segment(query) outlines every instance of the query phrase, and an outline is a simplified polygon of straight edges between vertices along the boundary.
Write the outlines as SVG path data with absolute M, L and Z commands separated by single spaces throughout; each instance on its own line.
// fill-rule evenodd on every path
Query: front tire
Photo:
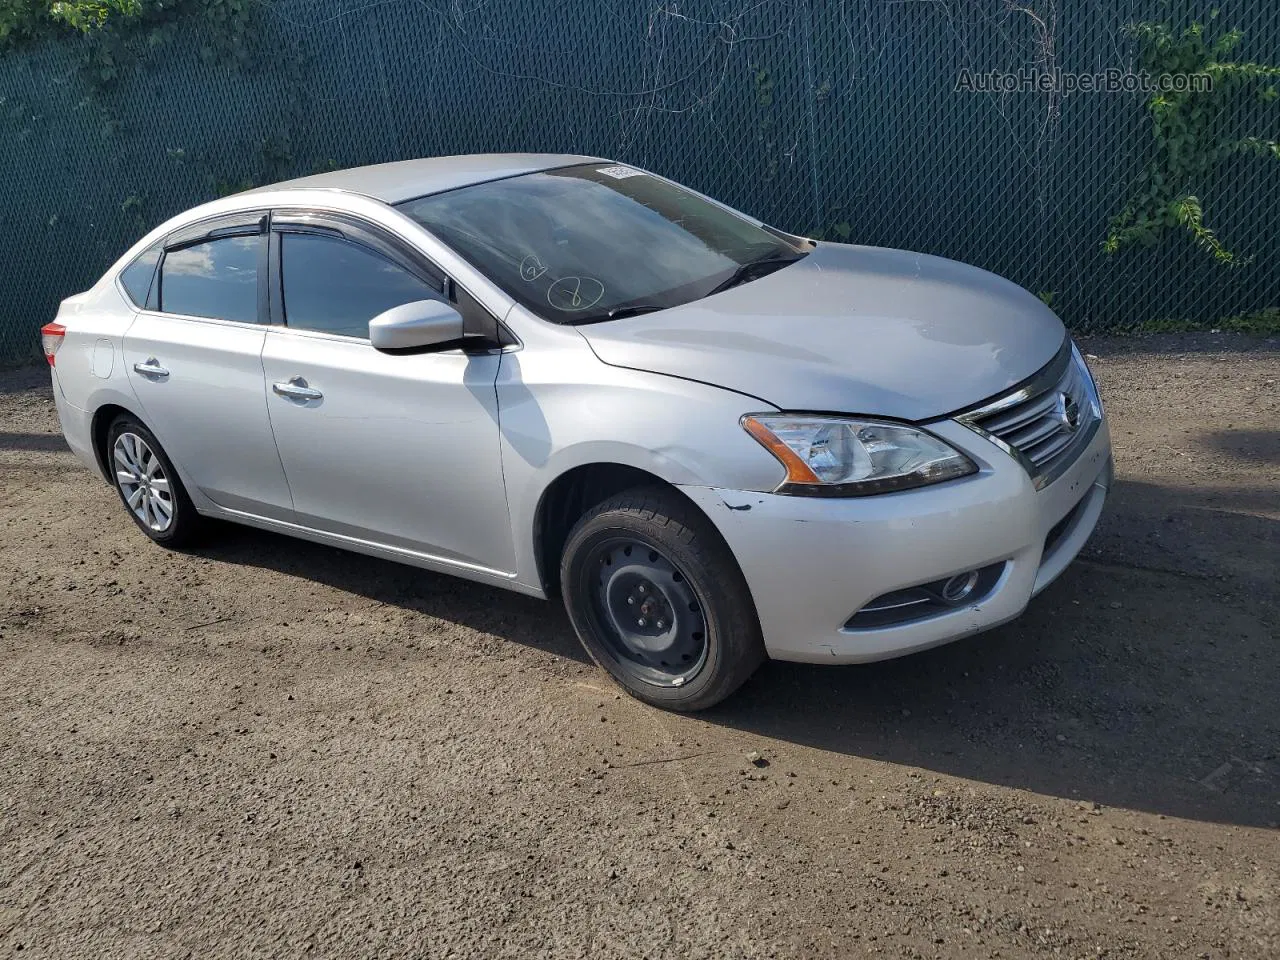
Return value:
M 561 582 L 566 608 L 580 640 L 593 659 L 634 697 L 656 706 L 677 711 L 696 711 L 715 705 L 737 690 L 766 658 L 759 623 L 747 584 L 729 549 L 708 519 L 673 491 L 647 487 L 626 491 L 592 508 L 578 522 L 567 539 L 561 562 Z
M 106 460 L 117 492 L 131 519 L 152 541 L 174 549 L 191 543 L 200 531 L 202 523 L 172 463 L 151 431 L 131 416 L 121 415 L 112 423 L 107 436 Z

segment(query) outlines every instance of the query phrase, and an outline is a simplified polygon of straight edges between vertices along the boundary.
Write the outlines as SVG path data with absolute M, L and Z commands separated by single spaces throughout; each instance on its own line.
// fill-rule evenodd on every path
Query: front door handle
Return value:
M 284 382 L 273 382 L 273 390 L 276 394 L 291 400 L 305 402 L 323 399 L 323 393 L 307 385 L 306 380 L 298 375 Z
M 156 357 L 149 357 L 146 361 L 133 364 L 133 369 L 138 373 L 148 377 L 163 378 L 169 376 L 169 371 L 158 363 Z

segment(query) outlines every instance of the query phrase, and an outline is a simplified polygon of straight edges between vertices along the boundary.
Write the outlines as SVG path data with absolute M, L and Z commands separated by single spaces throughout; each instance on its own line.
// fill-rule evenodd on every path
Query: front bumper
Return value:
M 797 497 L 694 486 L 680 487 L 712 519 L 737 559 L 752 593 L 769 655 L 774 659 L 827 663 L 859 663 L 891 658 L 935 646 L 997 626 L 1019 616 L 1033 596 L 1053 581 L 1079 552 L 1097 524 L 1112 477 L 1110 438 L 1105 419 L 1092 439 L 1060 477 L 1038 492 L 1023 466 L 993 444 L 956 422 L 930 424 L 930 430 L 967 454 L 981 467 L 974 476 L 902 493 L 850 499 Z M 997 580 L 980 598 L 910 622 L 874 628 L 848 627 L 849 618 L 878 597 L 996 564 L 1004 564 Z

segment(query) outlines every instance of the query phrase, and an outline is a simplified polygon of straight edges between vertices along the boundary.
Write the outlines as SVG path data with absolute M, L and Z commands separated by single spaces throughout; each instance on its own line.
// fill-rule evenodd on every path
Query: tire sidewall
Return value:
M 601 513 L 585 521 L 571 535 L 565 546 L 562 574 L 562 587 L 569 616 L 593 660 L 632 694 L 651 704 L 676 709 L 703 699 L 718 679 L 722 660 L 728 653 L 725 633 L 728 620 L 718 593 L 708 581 L 702 558 L 677 538 L 660 536 L 661 528 L 633 514 L 619 510 Z M 659 686 L 632 675 L 600 634 L 596 618 L 588 612 L 593 604 L 593 574 L 586 561 L 595 545 L 621 534 L 637 540 L 658 551 L 674 564 L 689 585 L 702 609 L 706 647 L 706 654 L 701 668 L 695 676 L 680 686 Z

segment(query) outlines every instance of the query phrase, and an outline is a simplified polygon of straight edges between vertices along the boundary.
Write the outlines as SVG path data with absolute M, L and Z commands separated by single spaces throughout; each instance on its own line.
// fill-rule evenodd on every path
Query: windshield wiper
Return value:
M 770 254 L 738 265 L 728 277 L 703 296 L 709 296 L 780 269 L 805 257 L 806 253 L 787 255 Z M 642 315 L 666 309 L 666 307 L 648 303 L 632 303 L 618 306 L 606 311 L 577 318 L 571 321 L 572 325 L 582 325 Z
M 710 290 L 705 296 L 710 296 L 765 275 L 803 258 L 803 254 L 798 256 L 784 256 L 772 255 L 749 261 L 738 266 L 730 276 Z

